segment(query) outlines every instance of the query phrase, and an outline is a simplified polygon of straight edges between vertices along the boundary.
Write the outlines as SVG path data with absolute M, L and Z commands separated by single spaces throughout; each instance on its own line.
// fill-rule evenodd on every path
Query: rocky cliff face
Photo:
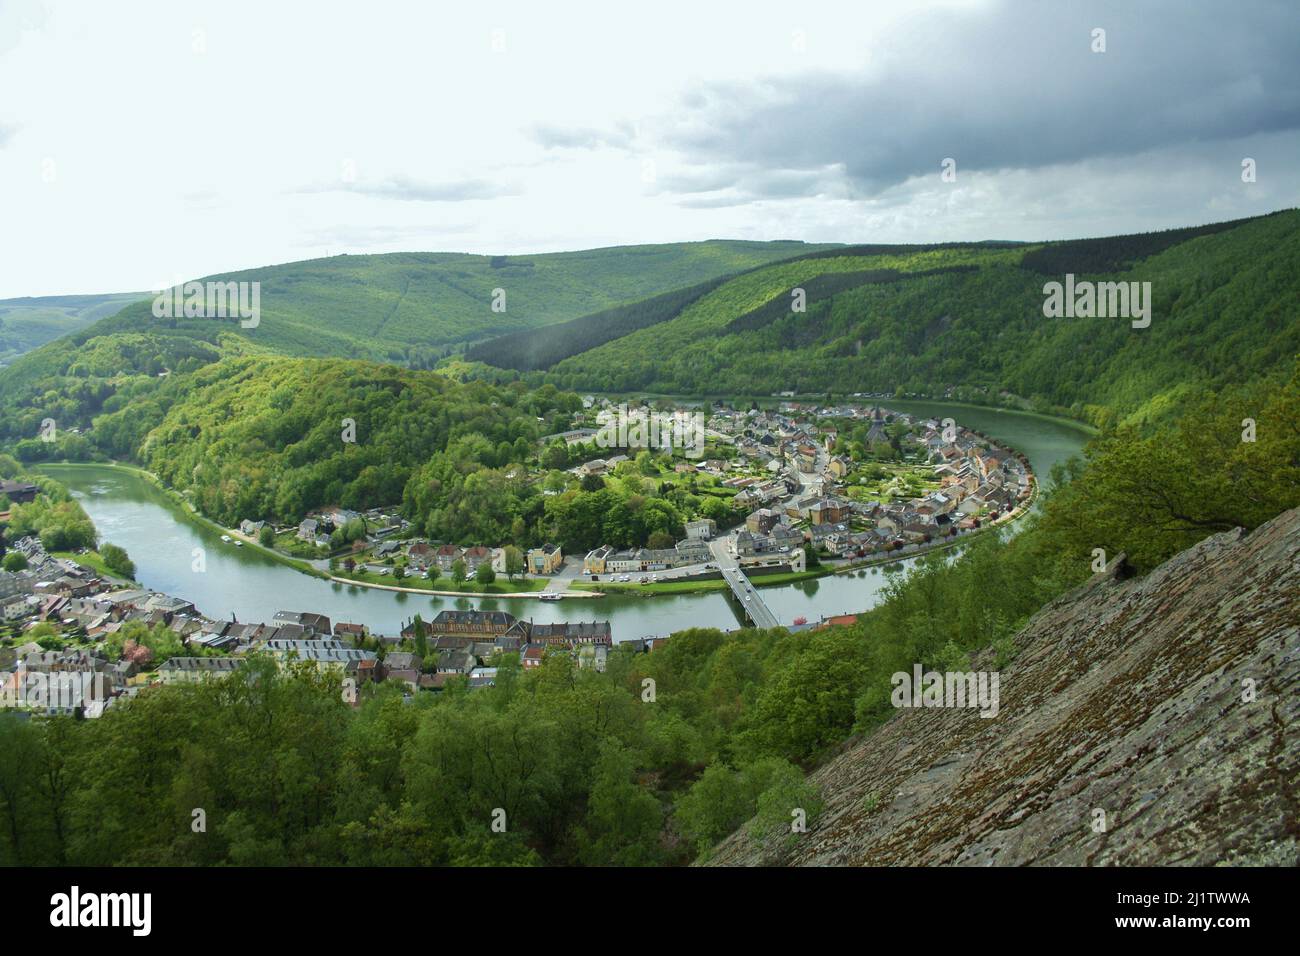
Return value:
M 812 775 L 826 799 L 825 811 L 806 831 L 761 847 L 740 831 L 721 845 L 710 862 L 723 865 L 1160 865 L 1177 864 L 1298 865 L 1300 771 L 1297 742 L 1300 660 L 1300 511 L 1290 511 L 1252 533 L 1219 534 L 1180 554 L 1143 579 L 1124 579 L 1122 560 L 1040 611 L 1017 637 L 1017 656 L 1000 674 L 1000 713 L 988 720 L 972 709 L 902 709 L 877 732 L 853 744 Z M 991 669 L 991 655 L 982 655 L 973 669 Z

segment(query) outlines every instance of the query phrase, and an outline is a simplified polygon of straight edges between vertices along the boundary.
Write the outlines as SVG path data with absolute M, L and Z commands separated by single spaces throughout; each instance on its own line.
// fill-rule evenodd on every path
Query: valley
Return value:
M 92 464 L 78 465 L 46 464 L 41 469 L 71 489 L 104 537 L 123 546 L 136 562 L 138 581 L 153 590 L 185 598 L 213 617 L 251 621 L 268 620 L 284 608 L 316 609 L 336 620 L 364 621 L 376 633 L 396 633 L 418 610 L 426 614 L 445 607 L 507 610 L 517 617 L 549 621 L 575 616 L 609 621 L 616 640 L 662 636 L 688 626 L 739 627 L 735 604 L 720 594 L 658 595 L 652 601 L 637 595 L 585 599 L 576 605 L 471 595 L 437 599 L 337 585 L 296 572 L 248 547 L 239 550 L 221 542 L 218 530 L 197 523 L 156 487 L 127 471 Z M 887 578 L 880 567 L 764 589 L 764 598 L 788 624 L 801 616 L 808 621 L 866 610 L 879 599 Z M 992 420 L 978 422 L 985 433 L 1025 452 L 1038 474 L 1049 475 L 1053 467 L 1082 450 L 1087 433 L 1063 424 L 1047 423 L 1017 412 L 984 412 Z M 972 410 L 938 404 L 924 406 L 928 415 L 967 415 Z M 202 548 L 208 558 L 204 574 L 191 571 L 194 548 Z M 899 570 L 911 567 L 916 558 L 899 560 Z
M 369 329 L 366 350 L 328 330 L 299 340 L 294 310 L 312 310 L 310 289 L 282 281 L 308 263 L 268 270 L 260 320 L 145 317 L 145 302 L 22 356 L 0 374 L 0 475 L 17 498 L 0 502 L 7 554 L 0 576 L 0 656 L 24 688 L 59 686 L 57 712 L 92 717 L 78 747 L 111 732 L 118 743 L 159 733 L 152 709 L 186 701 L 218 729 L 244 712 L 217 702 L 247 674 L 288 702 L 294 729 L 341 760 L 347 736 L 378 721 L 380 746 L 406 767 L 383 796 L 337 791 L 380 813 L 344 825 L 371 840 L 343 843 L 336 823 L 317 820 L 306 830 L 341 864 L 456 862 L 461 845 L 510 863 L 798 862 L 773 835 L 783 807 L 801 808 L 819 843 L 842 840 L 843 796 L 906 812 L 866 793 L 832 761 L 847 741 L 895 731 L 889 677 L 907 669 L 1013 668 L 1033 617 L 1118 567 L 1142 579 L 1210 535 L 1258 528 L 1299 503 L 1297 324 L 1283 320 L 1300 235 L 1294 210 L 1242 223 L 1078 244 L 1101 268 L 1155 275 L 1150 327 L 1105 319 L 1032 317 L 1053 244 L 806 250 L 770 264 L 726 260 L 727 273 L 648 293 L 636 303 L 534 318 L 565 327 L 540 351 L 526 328 L 470 344 L 449 327 L 442 344 L 383 349 L 395 307 L 382 296 L 358 304 L 349 326 Z M 548 768 L 510 808 L 526 837 L 485 844 L 475 822 L 501 800 L 470 767 L 518 735 Z M 610 786 L 644 818 L 599 849 L 558 823 L 589 799 L 562 768 L 572 759 L 611 769 Z M 78 830 L 78 860 L 193 859 L 194 852 L 118 822 L 135 847 Z M 600 437 L 602 416 L 695 420 L 699 430 L 685 447 L 641 448 L 663 430 L 631 428 L 612 445 Z M 165 795 L 113 793 L 113 804 L 146 820 Z M 590 701 L 611 717 L 596 758 L 585 725 Z M 427 849 L 385 852 L 393 828 L 428 835 Z M 1251 302 L 1238 319 L 1208 321 L 1217 294 Z M 41 829 L 21 856 L 40 860 L 60 839 Z M 267 859 L 305 859 L 288 836 Z M 824 337 L 849 331 L 865 344 L 846 351 Z M 349 272 L 328 279 L 331 316 Z M 466 776 L 449 786 L 436 768 L 448 761 Z M 193 742 L 197 733 L 173 722 L 166 733 Z M 604 322 L 590 350 L 573 345 Z M 202 745 L 219 752 L 225 730 Z M 199 775 L 191 785 L 228 789 Z

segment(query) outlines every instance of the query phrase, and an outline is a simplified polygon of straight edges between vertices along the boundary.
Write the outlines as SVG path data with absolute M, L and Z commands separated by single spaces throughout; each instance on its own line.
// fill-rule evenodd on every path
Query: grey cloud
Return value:
M 456 202 L 502 198 L 517 195 L 517 190 L 506 184 L 480 179 L 468 179 L 440 182 L 427 182 L 400 175 L 395 175 L 373 180 L 364 179 L 354 182 L 341 181 L 335 184 L 306 187 L 298 191 L 304 193 L 345 192 L 390 200 L 420 202 Z
M 348 191 L 387 199 L 424 202 L 453 202 L 497 198 L 514 194 L 510 190 L 486 180 L 474 179 L 437 183 L 428 183 L 399 176 L 395 176 L 373 183 L 360 182 L 346 185 Z
M 1276 3 L 1201 5 L 1163 1 L 1135 4 L 1113 2 L 1076 8 L 1053 4 L 1007 4 L 981 11 L 944 12 L 881 45 L 879 64 L 854 75 L 812 73 L 779 83 L 716 85 L 691 91 L 665 129 L 664 145 L 680 152 L 691 164 L 742 168 L 736 176 L 753 196 L 824 195 L 833 177 L 826 171 L 842 169 L 848 195 L 875 196 L 916 175 L 938 175 L 942 158 L 954 157 L 959 171 L 1031 169 L 1300 128 L 1300 60 L 1294 56 L 1295 35 L 1300 34 L 1300 5 Z M 1092 28 L 1105 28 L 1107 52 L 1090 51 Z M 681 192 L 708 192 L 717 187 L 682 179 Z
M 754 201 L 809 197 L 846 198 L 852 191 L 841 167 L 811 169 L 763 169 L 741 164 L 727 164 L 719 167 L 691 167 L 659 177 L 657 193 L 685 195 L 678 204 L 694 208 L 717 208 L 738 205 Z
M 635 139 L 635 132 L 630 124 L 620 123 L 609 129 L 599 129 L 588 127 L 569 127 L 547 124 L 536 124 L 530 131 L 531 138 L 546 149 L 595 149 L 608 148 L 625 149 L 630 147 Z

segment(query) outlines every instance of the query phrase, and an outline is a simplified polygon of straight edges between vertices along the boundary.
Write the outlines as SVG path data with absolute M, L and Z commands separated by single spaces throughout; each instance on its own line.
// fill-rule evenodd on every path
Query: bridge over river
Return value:
M 778 618 L 768 607 L 747 577 L 738 567 L 721 567 L 721 573 L 752 623 L 759 628 L 773 628 L 779 626 Z

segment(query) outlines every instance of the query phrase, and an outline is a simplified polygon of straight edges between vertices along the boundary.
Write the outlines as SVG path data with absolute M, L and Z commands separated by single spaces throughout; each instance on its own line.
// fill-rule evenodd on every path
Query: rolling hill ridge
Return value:
M 1300 212 L 1289 210 L 1253 219 L 1145 235 L 1022 246 L 976 244 L 863 253 L 851 246 L 759 268 L 720 284 L 662 320 L 568 355 L 548 368 L 545 379 L 562 388 L 615 392 L 740 394 L 880 392 L 1018 406 L 1072 416 L 1100 426 L 1115 416 L 1140 420 L 1158 416 L 1188 393 L 1283 371 L 1300 349 Z M 1045 279 L 1061 280 L 1068 271 L 1081 280 L 1151 283 L 1152 327 L 1136 331 L 1120 318 L 1046 319 L 1043 314 Z M 806 312 L 791 311 L 791 292 L 800 287 L 807 293 Z M 494 342 L 476 348 L 470 357 L 494 358 Z
M 255 354 L 371 360 L 427 369 L 468 342 L 577 318 L 593 310 L 642 300 L 825 247 L 801 242 L 714 241 L 636 246 L 522 256 L 490 256 L 426 253 L 334 257 L 208 277 L 200 281 L 259 281 L 261 313 L 257 328 L 243 329 L 237 320 L 153 317 L 150 299 L 131 296 L 109 316 L 22 356 L 0 374 L 0 437 L 33 437 L 35 427 L 48 416 L 68 427 L 86 428 L 94 415 L 117 407 L 162 374 L 183 374 L 225 357 Z M 492 310 L 495 289 L 504 289 L 504 311 Z

